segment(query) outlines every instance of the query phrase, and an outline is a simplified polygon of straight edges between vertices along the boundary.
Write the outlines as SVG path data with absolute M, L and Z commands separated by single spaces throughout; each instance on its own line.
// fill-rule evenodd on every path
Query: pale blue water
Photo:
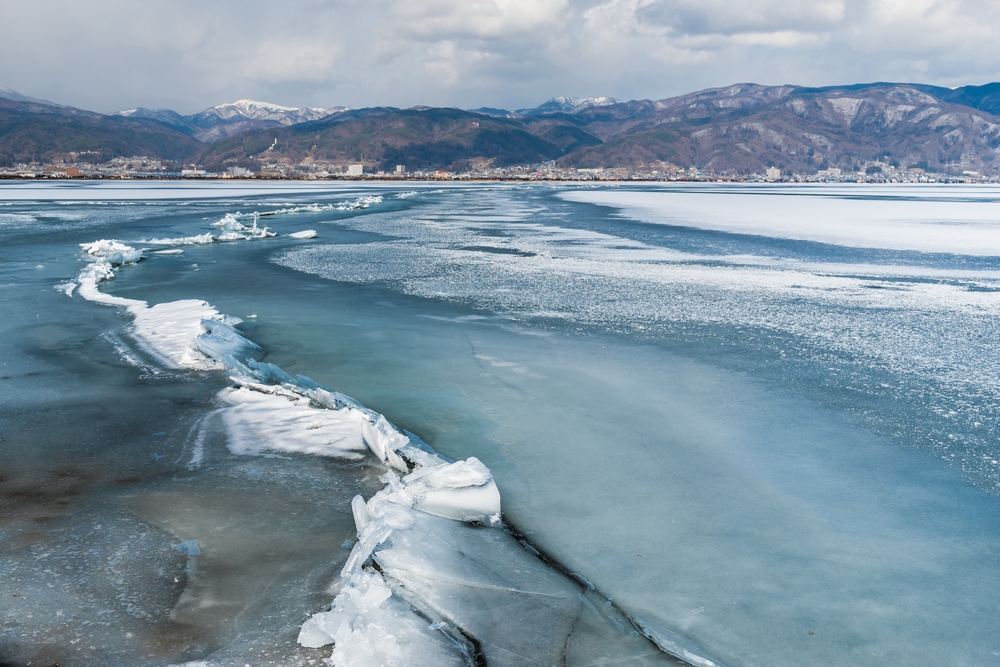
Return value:
M 381 489 L 379 465 L 308 457 L 266 458 L 232 455 L 220 430 L 195 426 L 214 409 L 227 373 L 160 370 L 129 341 L 126 313 L 54 290 L 85 267 L 78 244 L 106 238 L 152 249 L 140 239 L 202 235 L 224 215 L 334 204 L 261 218 L 277 238 L 186 247 L 121 269 L 102 291 L 155 304 L 197 297 L 241 319 L 243 334 L 264 348 L 264 360 L 354 397 L 454 460 L 476 455 L 492 470 L 503 500 L 504 519 L 560 568 L 579 577 L 652 639 L 676 632 L 725 665 L 978 665 L 999 663 L 1000 445 L 997 435 L 1000 190 L 981 188 L 777 188 L 620 186 L 597 204 L 591 187 L 498 185 L 98 184 L 73 183 L 0 186 L 0 278 L 5 314 L 0 326 L 0 663 L 173 664 L 199 659 L 221 664 L 310 664 L 330 651 L 299 648 L 294 639 L 307 614 L 325 609 L 354 532 L 349 498 Z M 647 655 L 654 643 L 621 644 L 579 631 L 589 639 L 567 655 L 566 664 L 601 664 L 602 655 Z M 201 554 L 187 559 L 174 545 L 196 539 Z M 315 228 L 317 238 L 297 241 L 286 234 Z M 335 205 L 380 195 L 364 209 Z M 196 446 L 205 462 L 190 466 Z

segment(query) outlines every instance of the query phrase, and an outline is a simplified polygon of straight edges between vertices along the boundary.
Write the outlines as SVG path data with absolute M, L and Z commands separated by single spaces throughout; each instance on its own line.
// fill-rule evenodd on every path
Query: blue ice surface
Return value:
M 998 659 L 1000 541 L 998 419 L 1000 247 L 993 256 L 850 247 L 767 235 L 641 222 L 612 208 L 560 201 L 548 186 L 516 190 L 475 186 L 425 196 L 404 214 L 377 208 L 324 226 L 323 242 L 303 250 L 259 245 L 206 248 L 202 273 L 174 281 L 169 258 L 149 261 L 106 289 L 126 285 L 151 302 L 204 297 L 228 314 L 258 313 L 268 360 L 375 406 L 452 458 L 476 455 L 491 467 L 503 495 L 505 514 L 538 547 L 612 598 L 651 636 L 674 632 L 696 639 L 732 664 L 992 664 Z M 162 203 L 148 220 L 130 212 L 148 237 L 191 235 L 205 230 Z M 996 188 L 949 189 L 956 220 L 970 207 L 999 208 Z M 30 235 L 41 223 L 9 215 L 0 234 Z M 696 207 L 700 197 L 738 201 L 722 189 L 685 187 Z M 50 284 L 73 277 L 46 256 L 39 256 Z M 85 218 L 73 243 L 105 237 Z M 941 190 L 908 188 L 900 197 L 940 196 Z M 803 220 L 823 200 L 800 198 Z M 680 262 L 655 254 L 662 249 L 690 254 Z M 840 196 L 863 202 L 867 190 L 858 188 Z M 53 221 L 48 229 L 69 234 L 72 224 Z

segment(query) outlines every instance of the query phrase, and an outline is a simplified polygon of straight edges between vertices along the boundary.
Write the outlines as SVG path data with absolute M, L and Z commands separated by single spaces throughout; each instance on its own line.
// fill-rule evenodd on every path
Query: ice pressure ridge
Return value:
M 185 237 L 167 238 L 156 238 L 140 241 L 144 244 L 160 246 L 181 246 L 210 244 L 216 242 L 223 242 L 258 239 L 274 237 L 276 233 L 258 225 L 258 218 L 289 214 L 360 210 L 383 202 L 383 196 L 361 196 L 355 199 L 334 204 L 311 204 L 282 208 L 269 211 L 246 213 L 237 212 L 227 213 L 211 226 L 221 228 L 218 234 L 207 233 Z M 304 230 L 289 234 L 292 238 L 305 239 L 315 238 L 316 230 Z M 249 218 L 250 224 L 244 223 Z
M 212 225 L 221 229 L 220 233 L 216 234 L 208 233 L 186 237 L 170 238 L 158 238 L 140 241 L 141 243 L 162 246 L 177 246 L 209 244 L 215 242 L 226 242 L 267 238 L 275 237 L 277 235 L 266 227 L 257 226 L 259 214 L 252 214 L 252 225 L 247 225 L 240 221 L 244 216 L 238 213 L 228 213 Z
M 366 450 L 386 466 L 385 488 L 366 501 L 359 495 L 351 501 L 358 537 L 341 572 L 342 585 L 329 610 L 318 612 L 302 625 L 298 640 L 305 647 L 333 646 L 330 664 L 357 667 L 388 665 L 430 666 L 475 664 L 482 658 L 492 665 L 592 664 L 597 645 L 611 657 L 631 653 L 644 656 L 640 663 L 655 664 L 665 655 L 645 649 L 635 628 L 605 601 L 545 564 L 502 525 L 500 493 L 488 468 L 476 458 L 453 462 L 440 456 L 412 434 L 401 431 L 380 414 L 301 375 L 293 377 L 275 365 L 259 361 L 262 349 L 236 329 L 239 320 L 225 315 L 206 302 L 192 299 L 156 304 L 104 294 L 97 285 L 114 277 L 114 271 L 142 260 L 142 252 L 117 241 L 103 240 L 81 246 L 92 261 L 79 274 L 80 295 L 91 301 L 125 307 L 134 318 L 129 332 L 144 351 L 169 368 L 226 371 L 234 383 L 217 394 L 231 452 L 237 454 L 300 453 L 360 460 Z M 718 665 L 670 631 L 643 631 L 666 651 L 700 667 Z

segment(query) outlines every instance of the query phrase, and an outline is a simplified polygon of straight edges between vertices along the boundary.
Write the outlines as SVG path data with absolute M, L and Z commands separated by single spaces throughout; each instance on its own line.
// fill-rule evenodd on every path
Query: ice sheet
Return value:
M 563 199 L 617 208 L 628 216 L 646 222 L 745 234 L 812 241 L 847 246 L 991 256 L 1000 256 L 1000 204 L 985 196 L 980 199 L 964 197 L 959 207 L 946 190 L 929 188 L 910 188 L 914 196 L 910 200 L 900 198 L 901 188 L 885 189 L 855 186 L 848 189 L 841 187 L 798 188 L 796 197 L 772 188 L 702 189 L 679 191 L 638 191 L 627 189 L 605 189 L 559 193 Z M 926 196 L 935 190 L 941 198 Z M 881 198 L 882 192 L 892 197 Z
M 859 390 L 871 395 L 898 393 L 906 406 L 933 404 L 938 415 L 958 414 L 969 425 L 964 435 L 955 434 L 947 422 L 922 417 L 908 420 L 918 432 L 913 442 L 1000 490 L 1000 469 L 981 457 L 994 449 L 995 437 L 975 425 L 997 423 L 982 411 L 996 399 L 977 400 L 975 414 L 965 410 L 963 396 L 1000 396 L 1000 350 L 993 321 L 1000 313 L 1000 275 L 996 261 L 979 257 L 931 257 L 915 253 L 804 247 L 781 239 L 726 237 L 608 217 L 605 207 L 563 204 L 567 195 L 591 196 L 591 191 L 557 193 L 543 215 L 509 192 L 493 193 L 487 198 L 461 193 L 404 215 L 371 215 L 345 222 L 359 231 L 392 238 L 365 243 L 317 244 L 283 251 L 274 259 L 281 265 L 334 280 L 376 285 L 418 297 L 454 302 L 525 324 L 676 341 L 713 335 L 715 348 L 747 348 L 745 359 L 798 354 L 840 377 L 893 374 L 897 380 L 871 376 Z M 881 222 L 873 225 L 884 232 L 893 225 L 893 201 L 914 216 L 924 204 L 947 204 L 951 211 L 935 233 L 947 236 L 958 218 L 984 216 L 998 206 L 996 190 L 977 188 L 909 190 L 871 192 Z M 775 208 L 775 215 L 825 216 L 820 205 L 839 195 L 851 206 L 867 204 L 867 189 L 799 189 L 779 195 L 797 202 Z M 708 210 L 743 197 L 779 197 L 769 190 L 754 194 L 717 188 L 688 192 L 638 192 L 704 200 Z M 906 387 L 898 377 L 932 377 L 941 391 Z M 559 224 L 588 213 L 596 218 L 592 224 Z M 596 194 L 627 197 L 633 191 L 624 187 Z M 794 226 L 800 217 L 780 223 Z M 856 409 L 873 415 L 865 405 Z
M 841 423 L 864 419 L 879 397 L 879 384 L 860 384 L 863 411 L 784 403 L 738 373 L 717 381 L 724 388 L 697 393 L 714 368 L 690 370 L 656 355 L 614 365 L 603 347 L 575 357 L 569 344 L 536 349 L 523 341 L 564 336 L 596 323 L 607 325 L 609 349 L 646 326 L 653 336 L 681 337 L 688 324 L 727 326 L 725 346 L 774 334 L 776 356 L 763 360 L 773 371 L 762 384 L 788 386 L 801 373 L 804 385 L 857 387 L 866 367 L 887 367 L 924 381 L 930 370 L 978 390 L 996 383 L 997 275 L 990 263 L 966 257 L 926 265 L 906 255 L 902 266 L 879 265 L 878 256 L 853 254 L 848 261 L 789 261 L 773 256 L 679 252 L 626 238 L 617 231 L 662 227 L 601 214 L 592 233 L 558 225 L 557 215 L 585 212 L 586 207 L 545 210 L 530 193 L 512 198 L 477 191 L 397 216 L 379 214 L 351 219 L 351 227 L 391 239 L 307 256 L 304 270 L 366 283 L 380 280 L 405 293 L 481 306 L 486 314 L 389 295 L 392 311 L 379 317 L 358 306 L 324 350 L 354 353 L 378 337 L 371 356 L 391 363 L 406 380 L 371 392 L 454 456 L 479 455 L 503 482 L 505 510 L 531 521 L 535 544 L 602 589 L 609 588 L 655 641 L 687 651 L 674 630 L 698 638 L 743 664 L 783 664 L 892 661 L 990 664 L 993 647 L 988 625 L 995 616 L 995 525 L 982 518 L 993 506 L 969 498 L 936 456 L 905 466 L 875 437 Z M 480 605 L 467 593 L 473 578 L 459 579 L 465 608 L 452 610 L 436 562 L 419 570 L 410 555 L 438 552 L 424 541 L 436 526 L 488 532 L 419 510 L 418 477 L 394 482 L 410 504 L 395 503 L 408 524 L 389 527 L 357 522 L 364 539 L 356 561 L 384 562 L 391 606 L 402 600 L 423 611 L 426 625 L 460 628 L 439 612 L 474 617 Z M 941 455 L 972 451 L 984 470 L 997 467 L 991 419 L 975 426 L 995 403 L 954 387 L 938 394 L 913 393 L 911 405 L 927 404 L 944 415 L 932 426 L 949 446 Z M 231 371 L 245 389 L 316 411 L 352 407 L 379 421 L 345 396 L 223 348 L 214 351 L 245 366 Z M 511 326 L 523 335 L 507 351 L 483 344 L 471 322 L 485 329 L 525 315 L 551 318 L 536 330 Z M 443 465 L 405 433 L 408 443 L 387 449 L 421 468 Z M 481 430 L 460 425 L 435 431 L 442 408 L 475 420 L 476 402 L 485 407 Z M 285 296 L 255 290 L 238 312 L 260 312 L 262 321 Z M 447 325 L 393 337 L 403 312 Z M 901 449 L 925 421 L 895 414 Z M 330 330 L 312 336 L 288 331 L 295 350 L 311 350 Z M 421 357 L 455 329 L 468 336 L 436 356 Z M 233 342 L 229 330 L 211 323 L 197 335 Z M 432 417 L 393 401 L 407 391 Z M 318 299 L 283 312 L 305 318 Z M 345 386 L 369 386 L 368 367 Z M 572 634 L 566 652 L 588 646 Z M 435 606 L 408 592 L 406 578 Z M 848 354 L 863 360 L 854 367 L 839 363 Z M 370 342 L 344 334 L 356 326 Z M 951 464 L 965 472 L 980 470 L 972 463 Z M 303 275 L 291 284 L 319 287 Z M 465 372 L 456 370 L 473 343 Z M 969 429 L 950 427 L 968 418 Z

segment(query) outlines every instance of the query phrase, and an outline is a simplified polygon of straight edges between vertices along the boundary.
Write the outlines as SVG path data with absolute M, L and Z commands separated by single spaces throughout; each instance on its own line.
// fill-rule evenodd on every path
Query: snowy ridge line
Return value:
M 474 457 L 455 463 L 438 455 L 415 435 L 400 430 L 379 413 L 304 376 L 292 376 L 274 364 L 258 361 L 263 350 L 235 327 L 241 321 L 223 314 L 207 302 L 191 299 L 156 304 L 103 294 L 98 283 L 112 279 L 116 270 L 142 260 L 142 252 L 116 241 L 103 240 L 81 246 L 94 260 L 79 274 L 80 294 L 87 300 L 126 308 L 134 319 L 129 333 L 144 350 L 167 367 L 227 371 L 234 385 L 219 392 L 216 414 L 226 427 L 230 452 L 261 456 L 266 450 L 356 459 L 368 450 L 388 469 L 381 479 L 387 485 L 367 501 L 358 495 L 351 502 L 358 538 L 341 572 L 342 586 L 329 611 L 315 613 L 302 625 L 297 641 L 307 648 L 334 645 L 329 663 L 354 667 L 471 665 L 483 659 L 492 664 L 510 664 L 510 656 L 538 656 L 538 664 L 554 664 L 571 643 L 582 616 L 592 614 L 623 631 L 616 641 L 634 641 L 625 624 L 631 624 L 667 653 L 698 667 L 722 667 L 676 633 L 616 619 L 618 611 L 599 595 L 593 604 L 576 583 L 558 566 L 503 525 L 499 490 L 489 469 Z M 204 456 L 202 432 L 194 440 L 189 467 L 199 467 Z M 499 624 L 476 609 L 510 609 L 510 619 Z

